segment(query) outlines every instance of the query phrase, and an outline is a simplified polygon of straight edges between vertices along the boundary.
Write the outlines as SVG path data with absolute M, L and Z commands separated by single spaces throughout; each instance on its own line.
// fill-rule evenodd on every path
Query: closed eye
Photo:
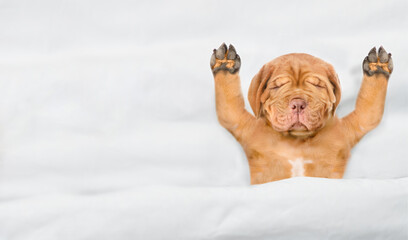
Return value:
M 291 79 L 286 76 L 278 76 L 268 81 L 268 86 L 267 84 L 268 89 L 273 90 L 277 90 L 283 86 L 291 82 Z
M 319 85 L 313 85 L 318 88 L 322 88 L 325 89 L 327 87 Z
M 276 82 L 276 83 L 272 85 L 270 89 L 276 90 L 287 84 L 289 82 L 282 82 L 284 83 L 280 82 Z
M 307 82 L 310 84 L 316 87 L 316 88 L 325 89 L 326 89 L 326 86 L 319 83 L 317 83 Z

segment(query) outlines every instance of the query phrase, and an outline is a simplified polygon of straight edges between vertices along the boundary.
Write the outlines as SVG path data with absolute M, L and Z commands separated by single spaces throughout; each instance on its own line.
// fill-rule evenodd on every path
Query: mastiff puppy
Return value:
M 362 83 L 354 111 L 340 120 L 335 113 L 341 97 L 341 92 L 339 80 L 334 69 L 331 65 L 320 59 L 307 54 L 290 54 L 279 57 L 264 65 L 252 80 L 249 90 L 248 97 L 254 115 L 250 114 L 245 108 L 240 85 L 240 78 L 238 73 L 241 65 L 241 60 L 235 49 L 231 44 L 228 49 L 224 42 L 212 55 L 210 62 L 215 82 L 216 108 L 219 121 L 237 140 L 245 151 L 249 164 L 252 184 L 258 184 L 292 177 L 301 176 L 332 178 L 342 178 L 351 148 L 367 133 L 379 124 L 383 114 L 388 80 L 393 69 L 392 57 L 381 46 L 378 53 L 374 47 L 365 58 L 362 65 L 364 74 Z

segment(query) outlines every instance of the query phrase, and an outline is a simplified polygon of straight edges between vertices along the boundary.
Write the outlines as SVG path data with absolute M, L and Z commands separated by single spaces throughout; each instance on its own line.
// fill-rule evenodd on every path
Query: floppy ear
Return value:
M 258 118 L 261 114 L 261 107 L 262 105 L 266 100 L 267 99 L 263 94 L 265 91 L 267 84 L 267 83 L 271 76 L 273 71 L 272 67 L 265 64 L 261 69 L 254 77 L 251 82 L 248 93 L 248 99 L 255 116 Z
M 334 66 L 329 65 L 327 75 L 328 73 L 329 80 L 333 87 L 333 93 L 329 93 L 332 99 L 332 94 L 334 94 L 334 100 L 332 112 L 334 116 L 334 114 L 336 109 L 340 101 L 341 97 L 341 91 L 340 82 L 338 76 L 333 67 Z

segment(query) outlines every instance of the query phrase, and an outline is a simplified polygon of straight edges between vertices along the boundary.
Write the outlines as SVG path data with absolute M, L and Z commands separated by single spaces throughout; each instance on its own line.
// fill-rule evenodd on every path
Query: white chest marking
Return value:
M 292 165 L 291 174 L 292 174 L 291 177 L 304 176 L 305 171 L 304 164 L 313 163 L 313 161 L 311 160 L 305 160 L 302 158 L 298 158 L 294 160 L 288 160 L 288 162 Z

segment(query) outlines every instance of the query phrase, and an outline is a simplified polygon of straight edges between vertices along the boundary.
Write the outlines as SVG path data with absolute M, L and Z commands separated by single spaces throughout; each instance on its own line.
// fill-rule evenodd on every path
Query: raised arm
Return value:
M 255 120 L 255 117 L 246 110 L 244 100 L 242 94 L 239 73 L 241 62 L 240 58 L 235 49 L 231 44 L 228 49 L 224 42 L 218 49 L 214 49 L 214 52 L 211 57 L 210 65 L 214 76 L 215 86 L 216 108 L 217 113 L 220 124 L 233 134 L 236 138 L 240 138 L 242 128 L 244 128 L 253 121 Z
M 348 131 L 352 131 L 350 142 L 353 145 L 359 141 L 363 136 L 379 124 L 383 115 L 388 82 L 390 75 L 393 70 L 393 64 L 391 55 L 386 52 L 381 46 L 377 54 L 375 46 L 363 61 L 363 67 L 364 77 L 356 103 L 355 110 L 341 120 Z

